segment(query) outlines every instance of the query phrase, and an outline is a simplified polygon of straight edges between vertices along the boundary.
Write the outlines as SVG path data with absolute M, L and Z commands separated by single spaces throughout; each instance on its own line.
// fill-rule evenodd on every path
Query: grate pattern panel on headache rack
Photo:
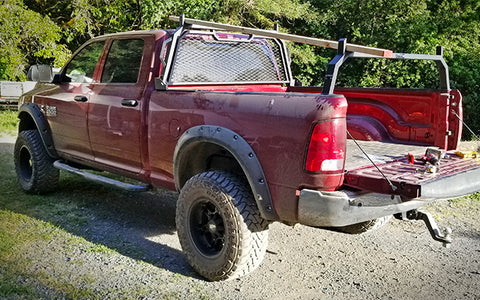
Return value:
M 256 38 L 249 40 L 244 39 L 240 41 L 238 35 L 228 40 L 217 40 L 212 35 L 192 34 L 188 34 L 180 39 L 177 53 L 171 73 L 170 82 L 174 84 L 183 83 L 191 83 L 254 82 L 286 82 L 285 70 L 280 55 L 279 45 L 272 40 L 261 38 Z

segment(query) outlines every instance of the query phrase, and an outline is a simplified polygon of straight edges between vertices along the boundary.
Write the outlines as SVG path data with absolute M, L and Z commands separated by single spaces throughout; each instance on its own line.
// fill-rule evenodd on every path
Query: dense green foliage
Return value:
M 177 25 L 169 21 L 167 16 L 184 14 L 189 17 L 262 28 L 272 28 L 274 23 L 280 24 L 281 31 L 335 40 L 345 37 L 349 42 L 391 49 L 396 52 L 427 53 L 433 54 L 437 45 L 445 46 L 445 57 L 450 67 L 450 80 L 452 88 L 458 88 L 463 92 L 466 121 L 478 131 L 480 127 L 480 120 L 474 117 L 480 110 L 480 95 L 479 91 L 480 73 L 480 0 L 413 0 L 397 1 L 375 0 L 192 0 L 67 0 L 63 1 L 47 0 L 0 0 L 0 79 L 23 79 L 25 68 L 34 62 L 46 62 L 61 65 L 69 54 L 90 37 L 101 34 L 136 29 L 173 28 Z M 338 84 L 349 86 L 437 87 L 438 73 L 433 63 L 417 62 L 393 62 L 385 60 L 350 61 L 343 69 Z M 304 45 L 291 45 L 294 72 L 300 80 L 309 85 L 322 85 L 326 64 L 334 54 L 333 50 L 316 48 Z
M 475 117 L 480 111 L 480 1 L 476 0 L 445 1 L 437 0 L 410 0 L 400 1 L 370 0 L 356 1 L 310 0 L 312 6 L 316 8 L 319 18 L 306 24 L 302 20 L 298 20 L 289 28 L 295 28 L 296 32 L 308 35 L 316 35 L 320 33 L 323 37 L 338 39 L 344 37 L 354 43 L 391 49 L 397 52 L 422 53 L 434 54 L 437 45 L 443 45 L 445 58 L 450 68 L 450 83 L 452 88 L 461 90 L 464 96 L 465 118 L 467 123 L 472 125 L 478 133 L 480 129 L 480 119 Z M 339 76 L 340 84 L 368 86 L 418 87 L 435 88 L 438 83 L 438 73 L 433 63 L 417 62 L 401 62 L 395 63 L 379 60 L 368 60 L 364 62 L 350 62 L 344 69 L 353 76 Z M 297 60 L 297 71 L 302 79 L 312 84 L 321 84 L 325 61 L 312 54 L 309 60 Z M 314 50 L 321 55 L 325 50 Z
M 27 8 L 23 4 L 21 0 L 7 0 L 2 2 L 0 9 L 0 80 L 21 80 L 25 78 L 25 66 L 38 61 L 44 61 L 58 65 L 62 64 L 66 59 L 70 53 L 65 45 L 58 42 L 61 36 L 61 28 L 52 21 L 48 16 L 44 16 Z

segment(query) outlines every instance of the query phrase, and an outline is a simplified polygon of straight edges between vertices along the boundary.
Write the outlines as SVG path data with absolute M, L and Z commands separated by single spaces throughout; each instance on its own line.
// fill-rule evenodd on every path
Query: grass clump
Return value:
M 46 274 L 44 270 L 32 268 L 35 263 L 41 262 L 43 258 L 32 255 L 38 249 L 49 249 L 45 246 L 52 240 L 55 239 L 59 240 L 78 239 L 49 223 L 30 217 L 26 215 L 2 209 L 0 212 L 0 267 L 0 298 L 20 298 L 33 299 L 44 298 L 52 295 L 62 297 L 65 295 L 95 295 L 93 294 L 85 294 L 84 289 L 70 286 L 65 287 L 65 282 Z
M 85 251 L 91 253 L 97 253 L 110 254 L 114 253 L 114 251 L 104 245 L 98 244 L 96 244 L 86 249 Z
M 15 299 L 15 298 L 22 299 L 38 299 L 42 296 L 31 286 L 21 283 L 25 280 L 17 275 L 16 275 L 9 271 L 4 269 L 0 269 L 0 296 L 4 298 Z
M 15 135 L 17 132 L 17 128 L 18 120 L 17 116 L 18 112 L 16 111 L 6 110 L 4 111 L 0 111 L 0 136 L 11 135 Z

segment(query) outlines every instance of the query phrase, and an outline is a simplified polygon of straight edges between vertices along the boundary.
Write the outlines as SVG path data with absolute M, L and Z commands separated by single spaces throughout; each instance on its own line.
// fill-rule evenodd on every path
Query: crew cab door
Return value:
M 142 168 L 141 140 L 142 136 L 142 108 L 144 107 L 143 94 L 149 68 L 149 59 L 143 58 L 151 49 L 153 42 L 148 43 L 144 40 L 152 37 L 139 37 L 111 39 L 107 42 L 108 51 L 101 63 L 103 67 L 101 71 L 100 81 L 93 88 L 93 95 L 89 101 L 90 105 L 88 116 L 88 132 L 95 161 L 108 166 L 135 174 L 140 172 Z
M 78 51 L 65 67 L 62 72 L 60 83 L 54 86 L 47 86 L 35 95 L 33 100 L 44 113 L 50 126 L 55 147 L 57 152 L 62 153 L 73 158 L 79 158 L 89 160 L 93 160 L 93 155 L 90 148 L 87 126 L 88 102 L 93 93 L 92 89 L 99 59 L 103 50 L 105 43 L 104 41 L 95 41 L 86 45 Z

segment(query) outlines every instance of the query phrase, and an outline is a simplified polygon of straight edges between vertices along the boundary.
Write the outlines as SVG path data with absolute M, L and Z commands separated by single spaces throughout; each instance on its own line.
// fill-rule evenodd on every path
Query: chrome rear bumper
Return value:
M 355 193 L 348 190 L 329 192 L 304 189 L 300 191 L 298 210 L 298 217 L 299 223 L 306 225 L 320 227 L 336 227 L 349 225 L 378 218 L 385 216 L 407 211 L 414 210 L 428 203 L 430 201 L 414 199 L 403 203 L 398 195 L 393 198 L 389 195 L 370 193 Z

